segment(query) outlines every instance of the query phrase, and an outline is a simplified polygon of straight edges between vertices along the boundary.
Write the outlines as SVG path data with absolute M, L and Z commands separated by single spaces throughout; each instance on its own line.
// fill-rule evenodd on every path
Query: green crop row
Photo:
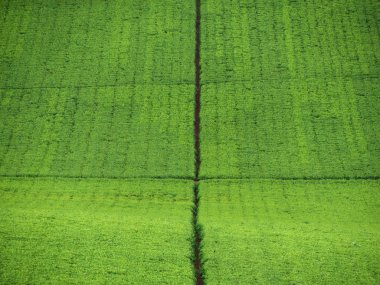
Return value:
M 231 180 L 216 180 L 201 183 L 200 188 L 201 202 L 200 221 L 204 229 L 204 254 L 206 258 L 205 268 L 207 284 L 367 284 L 377 284 L 380 277 L 380 268 L 378 262 L 380 251 L 378 245 L 380 241 L 380 222 L 379 191 L 380 185 L 379 181 L 292 181 L 258 180 L 247 181 Z
M 191 284 L 193 277 L 190 259 L 191 254 L 191 210 L 192 202 L 191 181 L 181 181 L 135 180 L 134 181 L 97 179 L 0 179 L 0 283 L 5 284 L 126 284 L 161 284 L 165 282 L 169 284 Z

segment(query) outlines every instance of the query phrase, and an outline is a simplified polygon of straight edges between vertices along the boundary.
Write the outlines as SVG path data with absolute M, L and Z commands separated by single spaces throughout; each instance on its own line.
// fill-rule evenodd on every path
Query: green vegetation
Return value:
M 207 284 L 379 284 L 380 200 L 380 138 L 379 24 L 380 6 L 376 0 L 202 0 L 200 17 L 200 73 L 196 72 L 196 2 L 180 0 L 145 1 L 137 0 L 0 0 L 0 216 L 0 284 L 192 284 L 205 271 Z M 195 89 L 202 103 L 196 105 Z M 197 136 L 198 122 L 200 126 L 200 141 Z
M 22 0 L 1 0 L 0 16 L 3 20 L 0 38 L 2 39 L 0 80 L 2 88 L 34 88 L 91 86 L 116 86 L 132 84 L 168 85 L 189 84 L 193 87 L 194 69 L 193 63 L 195 6 L 191 1 L 169 0 L 145 2 L 138 1 L 108 0 L 79 1 L 71 0 L 60 1 L 32 0 L 26 2 Z
M 192 135 L 189 131 L 192 127 L 192 112 L 187 106 L 193 88 L 189 86 L 181 86 L 171 87 L 162 85 L 160 86 L 135 86 L 68 89 L 52 89 L 2 90 L 0 108 L 0 162 L 0 174 L 18 176 L 29 175 L 87 177 L 118 177 L 190 176 L 193 174 Z M 179 154 L 185 159 L 176 159 Z M 173 107 L 177 111 L 172 114 Z M 187 98 L 182 94 L 189 94 Z
M 380 176 L 379 123 L 380 104 L 379 99 L 379 64 L 378 59 L 380 38 L 376 28 L 380 11 L 378 2 L 373 0 L 301 1 L 275 0 L 241 1 L 206 0 L 203 5 L 202 56 L 202 161 L 201 176 L 205 178 L 216 177 L 252 178 L 355 177 Z
M 0 18 L 4 19 L 0 33 L 1 44 L 0 55 L 0 175 L 21 176 L 25 175 L 103 177 L 116 177 L 193 176 L 193 108 L 194 72 L 193 61 L 194 39 L 194 3 L 178 1 L 143 2 L 137 1 L 34 1 L 1 1 Z
M 204 254 L 207 259 L 205 268 L 208 284 L 378 284 L 380 277 L 379 257 L 380 251 L 378 245 L 380 241 L 380 183 L 376 181 L 347 181 L 343 180 L 325 181 L 295 181 L 255 180 L 242 182 L 238 180 L 215 180 L 200 183 L 201 198 L 200 221 L 204 228 Z
M 0 284 L 68 284 L 137 284 L 193 284 L 191 240 L 192 183 L 187 180 L 154 180 L 150 178 L 193 177 L 193 99 L 194 3 L 179 1 L 99 1 L 5 1 L 0 1 L 0 17 L 2 21 L 0 32 L 0 170 L 0 268 Z M 127 179 L 141 177 L 147 180 Z
M 192 183 L 185 181 L 174 181 L 140 180 L 130 181 L 111 179 L 0 179 L 0 283 L 5 284 L 133 284 L 192 284 L 193 275 L 190 261 L 191 251 L 191 230 Z
M 380 133 L 379 68 L 378 57 L 380 38 L 377 29 L 379 6 L 376 0 L 305 1 L 275 0 L 240 1 L 203 0 L 202 51 L 202 159 L 200 191 L 201 200 L 200 221 L 204 230 L 204 248 L 206 278 L 209 284 L 376 284 L 380 282 L 379 251 L 380 218 L 379 191 L 380 158 L 379 137 Z M 235 178 L 235 180 L 217 180 L 221 178 Z

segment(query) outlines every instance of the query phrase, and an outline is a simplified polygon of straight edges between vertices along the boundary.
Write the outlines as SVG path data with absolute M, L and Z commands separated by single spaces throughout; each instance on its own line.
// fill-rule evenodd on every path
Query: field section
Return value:
M 207 284 L 378 284 L 380 277 L 379 257 L 380 227 L 380 183 L 376 181 L 357 181 L 337 180 L 328 182 L 322 181 L 291 181 L 255 180 L 242 182 L 237 180 L 214 180 L 200 183 L 201 202 L 200 207 L 200 223 L 204 226 L 203 252 L 207 259 L 204 266 Z
M 193 93 L 193 87 L 183 85 L 173 88 L 169 86 L 136 86 L 68 89 L 52 89 L 0 90 L 0 173 L 4 175 L 23 175 L 105 177 L 168 176 L 191 176 L 193 172 L 193 138 L 191 132 L 193 115 L 187 95 Z
M 0 33 L 1 43 L 1 63 L 0 84 L 1 88 L 16 88 L 63 87 L 117 85 L 141 83 L 172 84 L 194 83 L 194 34 L 195 4 L 190 1 L 171 0 L 143 2 L 134 0 L 125 2 L 121 0 L 111 1 L 76 1 L 72 0 L 60 1 L 44 1 L 34 0 L 26 2 L 21 0 L 12 1 L 2 0 L 1 7 L 2 28 Z
M 1 1 L 0 16 L 3 22 L 0 31 L 0 175 L 21 176 L 122 177 L 193 177 L 193 127 L 195 3 L 170 0 L 161 2 L 121 1 Z
M 201 127 L 202 161 L 201 178 L 271 178 L 376 177 L 380 176 L 379 149 L 380 131 L 378 122 L 380 118 L 379 84 L 379 54 L 380 38 L 377 27 L 380 8 L 376 0 L 305 1 L 271 0 L 245 1 L 223 1 L 209 0 L 202 3 L 202 123 Z
M 94 179 L 54 179 L 37 179 L 0 179 L 0 284 L 43 284 L 47 283 L 94 284 L 193 284 L 193 270 L 190 258 L 192 254 L 190 241 L 191 231 L 192 181 L 186 182 L 154 180 L 137 180 L 130 182 L 120 180 Z

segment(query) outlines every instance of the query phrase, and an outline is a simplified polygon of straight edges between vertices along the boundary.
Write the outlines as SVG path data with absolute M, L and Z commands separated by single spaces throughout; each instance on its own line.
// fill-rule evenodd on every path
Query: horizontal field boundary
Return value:
M 41 90 L 48 89 L 80 89 L 103 88 L 119 88 L 133 86 L 156 86 L 154 85 L 163 86 L 172 86 L 187 85 L 192 86 L 195 84 L 192 82 L 188 81 L 185 81 L 181 82 L 127 82 L 123 84 L 113 84 L 91 85 L 84 85 L 62 86 L 32 86 L 28 87 L 28 86 L 24 87 L 16 86 L 4 86 L 0 87 L 0 90 L 34 90 L 43 89 Z
M 19 175 L 0 175 L 0 180 L 1 178 L 20 179 L 71 179 L 78 180 L 82 179 L 95 180 L 185 180 L 192 181 L 195 179 L 191 176 L 169 176 L 171 175 L 165 176 L 133 176 L 129 177 L 121 176 L 120 177 L 116 176 L 111 176 L 107 177 L 101 176 L 85 176 L 63 175 L 34 175 L 30 174 L 26 175 L 21 174 Z
M 364 75 L 342 75 L 320 76 L 315 76 L 293 77 L 289 76 L 283 77 L 265 77 L 261 78 L 256 76 L 256 79 L 251 79 L 229 80 L 212 80 L 202 79 L 202 86 L 210 84 L 236 84 L 245 83 L 249 84 L 250 83 L 265 82 L 293 80 L 310 80 L 321 79 L 325 80 L 332 79 L 332 80 L 337 79 L 379 79 L 380 77 L 378 74 L 368 74 Z
M 25 175 L 21 174 L 17 175 L 7 175 L 1 174 L 0 178 L 19 179 L 74 179 L 81 180 L 79 179 L 100 180 L 179 180 L 194 181 L 194 176 L 172 176 L 168 175 L 164 176 L 130 176 L 132 177 L 114 176 L 105 177 L 99 176 L 85 176 L 63 175 L 37 175 L 29 174 Z M 254 177 L 256 178 L 248 177 L 201 177 L 199 180 L 203 182 L 210 181 L 222 181 L 226 180 L 235 181 L 330 181 L 365 180 L 380 180 L 380 176 L 346 177 L 340 177 L 282 177 L 264 178 Z
M 0 90 L 16 90 L 55 89 L 79 89 L 102 88 L 119 88 L 133 86 L 169 86 L 188 85 L 193 86 L 194 82 L 190 81 L 172 82 L 127 82 L 123 84 L 113 84 L 91 85 L 84 85 L 62 86 L 31 86 L 27 87 L 13 86 L 1 86 Z M 274 77 L 270 78 L 263 78 L 244 80 L 211 80 L 203 79 L 201 83 L 198 83 L 202 86 L 214 84 L 227 84 L 252 83 L 273 81 L 286 80 L 290 80 L 301 79 L 299 78 L 287 77 L 283 78 Z M 327 78 L 334 79 L 345 79 L 349 78 L 356 79 L 379 79 L 380 76 L 375 74 L 370 74 L 366 75 L 358 75 L 336 76 L 330 76 Z M 301 77 L 302 80 L 309 80 L 315 79 L 320 77 L 312 76 Z M 323 79 L 327 79 L 324 76 Z
M 367 176 L 359 177 L 348 177 L 342 176 L 340 177 L 336 176 L 338 177 L 262 177 L 264 178 L 256 177 L 211 177 L 209 178 L 205 177 L 200 180 L 205 181 L 210 181 L 227 180 L 246 181 L 332 181 L 337 180 L 335 181 L 350 180 L 380 180 L 380 176 L 371 176 L 365 177 Z

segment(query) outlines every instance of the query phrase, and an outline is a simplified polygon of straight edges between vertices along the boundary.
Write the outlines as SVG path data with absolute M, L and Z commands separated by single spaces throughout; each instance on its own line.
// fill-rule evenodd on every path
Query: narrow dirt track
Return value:
M 195 275 L 195 280 L 197 285 L 201 285 L 204 284 L 204 276 L 202 266 L 202 229 L 198 220 L 199 204 L 200 200 L 199 191 L 199 176 L 201 164 L 200 126 L 201 98 L 201 0 L 196 0 L 196 30 L 195 41 L 196 39 L 195 48 L 195 101 L 194 124 L 194 136 L 195 142 L 194 146 L 195 156 L 195 170 L 194 185 L 193 189 L 194 193 L 193 217 L 192 216 L 193 230 L 193 259 Z

